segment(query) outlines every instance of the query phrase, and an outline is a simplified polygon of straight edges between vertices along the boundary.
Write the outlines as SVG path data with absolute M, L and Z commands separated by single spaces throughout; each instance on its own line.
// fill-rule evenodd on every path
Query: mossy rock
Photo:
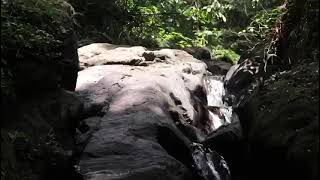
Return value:
M 280 177 L 294 179 L 318 179 L 318 158 L 319 149 L 318 145 L 319 141 L 319 131 L 318 127 L 319 109 L 319 81 L 318 62 L 308 63 L 297 66 L 291 70 L 279 73 L 272 76 L 265 82 L 265 86 L 255 95 L 250 100 L 247 107 L 248 117 L 245 122 L 248 128 L 248 134 L 250 149 L 253 156 L 254 163 L 258 167 L 256 172 L 270 174 L 267 179 L 275 176 Z
M 75 34 L 75 27 L 73 17 L 74 10 L 71 5 L 62 0 L 5 0 L 1 2 L 1 54 L 2 52 L 1 63 L 2 67 L 1 76 L 5 83 L 1 84 L 2 95 L 12 95 L 18 92 L 22 92 L 27 90 L 31 91 L 55 88 L 60 87 L 66 87 L 70 90 L 75 87 L 76 76 L 78 69 L 77 41 Z M 69 78 L 70 75 L 73 79 L 72 85 L 65 85 L 64 79 Z M 25 82 L 30 85 L 24 86 Z M 44 66 L 46 70 L 41 70 Z M 71 73 L 65 73 L 66 70 Z M 39 79 L 36 81 L 33 79 Z

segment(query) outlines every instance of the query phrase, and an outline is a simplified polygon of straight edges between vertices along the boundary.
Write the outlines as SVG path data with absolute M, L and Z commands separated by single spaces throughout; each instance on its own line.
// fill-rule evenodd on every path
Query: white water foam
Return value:
M 219 116 L 215 114 L 210 111 L 209 112 L 211 122 L 212 120 L 211 127 L 210 129 L 214 130 L 221 126 L 222 124 L 223 126 L 223 122 L 219 117 Z
M 225 91 L 223 81 L 221 76 L 207 76 L 206 83 L 205 81 L 207 88 L 207 94 L 208 106 L 215 106 L 220 107 L 224 106 L 224 104 L 222 98 L 225 94 Z
M 229 180 L 230 178 L 230 171 L 228 166 L 225 160 L 218 153 L 214 151 L 209 148 L 205 148 L 202 144 L 196 143 L 192 143 L 191 145 L 193 150 L 192 155 L 192 159 L 193 157 L 195 167 L 198 171 L 199 175 L 204 178 L 202 179 L 209 180 Z
M 215 130 L 221 126 L 227 124 L 231 123 L 232 113 L 232 107 L 231 107 L 227 105 L 223 102 L 223 96 L 224 96 L 226 92 L 224 87 L 223 76 L 207 76 L 205 81 L 207 94 L 207 100 L 208 102 L 207 106 L 213 106 L 218 108 L 220 113 L 222 114 L 224 118 L 219 117 L 219 115 L 210 111 L 209 112 L 211 123 L 213 127 L 210 128 L 214 130 Z

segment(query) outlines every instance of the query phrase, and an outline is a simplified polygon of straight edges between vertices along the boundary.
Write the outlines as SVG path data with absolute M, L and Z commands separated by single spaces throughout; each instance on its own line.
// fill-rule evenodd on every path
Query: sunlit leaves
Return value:
M 135 36 L 143 38 L 149 37 L 156 40 L 159 45 L 183 47 L 192 46 L 205 46 L 210 43 L 209 36 L 212 40 L 214 32 L 211 31 L 216 27 L 217 23 L 222 23 L 228 21 L 224 14 L 226 10 L 231 8 L 231 5 L 227 3 L 221 3 L 217 0 L 200 0 L 196 1 L 192 0 L 166 0 L 162 1 L 150 0 L 146 1 L 134 0 L 118 0 L 118 4 L 120 2 L 127 4 L 128 9 L 136 9 L 143 18 L 143 23 L 139 27 L 135 27 L 135 32 L 138 32 Z
M 156 42 L 157 46 L 168 47 L 175 47 L 206 46 L 214 50 L 217 56 L 227 56 L 237 60 L 240 56 L 237 54 L 255 45 L 257 41 L 266 39 L 272 30 L 275 21 L 279 16 L 280 13 L 273 8 L 279 5 L 279 0 L 165 0 L 161 1 L 155 0 L 126 0 L 135 5 L 127 8 L 136 9 L 140 16 L 134 16 L 142 19 L 142 24 L 136 26 L 131 30 L 131 34 L 135 39 L 152 40 Z
M 141 13 L 149 15 L 156 14 L 158 14 L 160 11 L 158 7 L 153 5 L 145 7 L 141 7 L 137 8 L 139 9 Z
M 13 0 L 9 1 L 1 1 L 1 29 L 2 49 L 17 49 L 17 55 L 19 55 L 20 50 L 29 51 L 31 54 L 35 52 L 40 53 L 44 56 L 53 57 L 52 55 L 63 43 L 59 40 L 73 28 L 73 22 L 69 14 L 65 9 L 66 8 L 61 0 Z
M 216 45 L 213 49 L 213 53 L 214 53 L 216 58 L 225 57 L 226 57 L 226 56 L 231 58 L 235 64 L 239 59 L 241 57 L 235 52 L 231 49 L 230 48 L 226 49 L 220 45 L 217 46 Z
M 283 13 L 282 10 L 278 9 L 270 9 L 272 10 L 268 10 L 262 11 L 258 13 L 252 18 L 252 22 L 250 24 L 244 32 L 249 32 L 256 35 L 256 37 L 260 39 L 260 40 L 264 40 L 272 31 L 272 26 L 273 28 L 275 24 L 278 19 L 282 14 Z

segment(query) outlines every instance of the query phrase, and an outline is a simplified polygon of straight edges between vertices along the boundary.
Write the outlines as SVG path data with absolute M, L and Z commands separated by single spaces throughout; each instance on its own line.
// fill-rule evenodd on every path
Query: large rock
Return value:
M 211 75 L 225 75 L 228 71 L 232 65 L 233 63 L 231 59 L 227 57 L 220 58 L 218 59 L 214 57 L 213 56 L 210 49 L 205 47 L 191 47 L 182 49 L 190 54 L 195 58 L 204 62 L 207 66 L 207 70 L 213 74 Z
M 15 1 L 11 3 L 2 3 L 3 7 L 10 16 L 6 21 L 8 26 L 4 26 L 4 30 L 13 23 L 20 27 L 32 27 L 31 29 L 27 28 L 4 35 L 1 44 L 4 53 L 2 57 L 5 66 L 1 68 L 1 106 L 2 121 L 1 134 L 1 155 L 2 159 L 1 178 L 6 179 L 32 179 L 36 180 L 45 179 L 69 179 L 73 170 L 74 133 L 81 110 L 81 103 L 75 95 L 62 89 L 74 91 L 79 69 L 77 51 L 77 40 L 72 18 L 73 14 L 69 10 L 73 8 L 64 1 L 49 4 L 44 1 L 34 4 L 23 1 Z M 19 8 L 19 12 L 14 13 L 15 18 L 11 19 L 11 13 Z M 38 13 L 34 13 L 31 9 L 37 9 Z M 33 29 L 42 29 L 38 33 Z M 14 33 L 14 38 L 9 35 Z M 19 19 L 19 23 L 13 19 Z M 53 10 L 48 13 L 48 9 Z
M 11 179 L 20 179 L 23 177 L 36 180 L 49 179 L 49 180 L 71 178 L 73 170 L 73 158 L 75 145 L 74 140 L 74 133 L 77 126 L 77 119 L 80 119 L 82 105 L 78 98 L 71 92 L 61 90 L 48 93 L 46 92 L 20 100 L 16 105 L 2 108 L 2 125 L 7 128 L 1 129 L 1 137 L 3 141 L 1 145 L 3 149 L 1 153 L 2 157 L 3 169 L 4 177 Z
M 191 47 L 187 48 L 182 49 L 190 54 L 195 58 L 201 60 L 211 60 L 212 58 L 212 53 L 210 49 L 206 47 Z
M 228 163 L 233 177 L 236 176 L 243 175 L 247 172 L 243 171 L 247 168 L 243 165 L 246 163 L 245 150 L 245 139 L 243 135 L 242 128 L 238 117 L 236 113 L 233 113 L 230 124 L 224 125 L 221 126 L 210 134 L 202 143 L 207 147 L 214 147 L 215 151 L 216 151 L 224 157 Z
M 56 90 L 60 88 L 73 91 L 75 88 L 77 77 L 77 73 L 79 69 L 77 50 L 77 39 L 74 18 L 75 12 L 71 5 L 62 0 L 56 3 L 49 3 L 45 1 L 33 4 L 32 2 L 22 2 L 2 3 L 5 14 L 3 14 L 4 25 L 3 27 L 4 31 L 2 45 L 3 72 L 1 76 L 6 82 L 3 89 L 14 95 L 16 94 L 26 97 L 30 92 L 35 93 L 46 91 Z M 11 32 L 11 26 L 12 22 L 16 26 L 22 27 L 23 30 L 18 30 Z M 39 13 L 35 13 L 32 8 L 37 9 Z M 13 12 L 15 9 L 19 9 L 19 12 Z M 13 19 L 11 14 L 15 14 Z M 50 13 L 47 9 L 51 9 Z
M 62 58 L 59 65 L 60 65 L 59 70 L 59 74 L 61 77 L 61 81 L 59 82 L 61 87 L 67 90 L 74 91 L 76 86 L 77 77 L 79 69 L 79 61 L 78 52 L 77 50 L 78 46 L 76 33 L 77 32 L 73 31 L 68 34 L 64 40 L 62 55 Z
M 212 73 L 212 75 L 226 75 L 229 70 L 230 69 L 232 65 L 231 63 L 217 60 L 203 60 L 203 62 L 207 65 L 208 69 L 208 71 Z
M 203 106 L 207 102 L 202 82 L 206 72 L 206 65 L 183 51 L 166 49 L 158 51 L 149 51 L 141 47 L 115 47 L 108 44 L 93 44 L 79 49 L 80 62 L 86 66 L 84 70 L 80 71 L 76 90 L 84 104 L 84 112 L 99 111 L 102 117 L 83 121 L 88 124 L 86 130 L 79 134 L 79 144 L 82 149 L 79 165 L 80 171 L 86 180 L 103 179 L 128 179 L 132 180 L 155 179 L 182 180 L 198 178 L 191 165 L 190 146 L 191 140 L 196 141 L 203 140 L 201 121 L 208 117 L 207 111 Z
M 257 62 L 253 59 L 249 58 L 238 64 L 232 66 L 226 74 L 225 81 L 226 94 L 225 99 L 228 103 L 233 105 L 234 107 L 238 107 L 243 106 L 246 102 L 254 93 L 261 84 L 263 80 L 264 74 L 263 64 Z
M 290 70 L 271 75 L 273 66 L 268 63 L 267 67 L 259 56 L 252 56 L 243 57 L 240 63 L 230 68 L 225 78 L 225 86 L 227 90 L 225 100 L 231 104 L 240 112 L 241 122 L 245 136 L 248 136 L 248 155 L 249 173 L 253 179 L 318 179 L 318 162 L 315 160 L 318 156 L 318 107 L 318 81 L 319 77 L 318 68 L 318 62 L 301 64 Z M 222 154 L 228 157 L 227 152 Z M 223 143 L 228 143 L 228 139 Z
M 66 35 L 63 39 L 63 44 L 61 48 L 61 56 L 55 60 L 51 59 L 50 60 L 46 59 L 41 55 L 37 56 L 31 55 L 24 55 L 24 59 L 20 61 L 16 64 L 15 71 L 15 81 L 17 92 L 20 94 L 24 94 L 24 96 L 28 96 L 26 93 L 32 92 L 37 93 L 40 91 L 49 91 L 56 90 L 62 88 L 67 90 L 74 91 L 76 84 L 77 78 L 77 74 L 79 70 L 79 63 L 77 49 L 77 39 L 74 31 Z
M 250 98 L 245 109 L 247 118 L 242 120 L 245 122 L 248 133 L 249 146 L 252 157 L 253 170 L 255 178 L 264 179 L 302 179 L 315 180 L 319 178 L 318 164 L 319 144 L 319 112 L 318 108 L 319 104 L 319 66 L 318 62 L 299 65 L 291 70 L 278 73 L 270 77 L 265 83 L 262 89 Z M 260 177 L 262 173 L 265 177 Z
M 2 1 L 0 8 L 4 10 L 3 19 L 5 25 L 1 28 L 8 33 L 1 34 L 1 49 L 3 53 L 1 57 L 1 100 L 1 155 L 2 159 L 1 168 L 1 179 L 32 179 L 36 180 L 45 179 L 70 179 L 73 171 L 74 134 L 81 111 L 81 103 L 73 93 L 65 90 L 74 90 L 77 78 L 77 73 L 79 69 L 77 51 L 77 41 L 73 18 L 74 11 L 71 5 L 64 1 L 60 1 L 56 3 L 49 3 L 45 1 L 13 1 L 9 3 Z M 12 28 L 13 25 L 21 28 Z

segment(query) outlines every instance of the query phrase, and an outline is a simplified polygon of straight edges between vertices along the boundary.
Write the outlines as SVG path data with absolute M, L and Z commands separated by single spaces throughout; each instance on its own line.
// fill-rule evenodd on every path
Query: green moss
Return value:
M 218 47 L 214 47 L 213 51 L 216 58 L 229 57 L 233 62 L 235 64 L 237 63 L 240 57 L 240 55 L 235 52 L 234 51 L 230 49 L 226 49 L 220 46 L 216 46 Z
M 1 3 L 1 77 L 1 96 L 10 99 L 15 96 L 15 69 L 18 62 L 29 60 L 36 60 L 42 63 L 58 63 L 63 57 L 62 51 L 64 47 L 64 43 L 63 42 L 70 33 L 74 31 L 74 23 L 72 15 L 72 8 L 69 4 L 62 0 L 2 0 Z
M 2 19 L 1 28 L 1 50 L 5 59 L 20 59 L 25 53 L 34 54 L 40 54 L 48 57 L 49 58 L 54 58 L 60 56 L 60 54 L 56 53 L 62 44 L 63 35 L 68 33 L 72 28 L 71 17 L 64 8 L 64 1 L 48 0 L 5 0 L 1 2 L 1 21 Z

